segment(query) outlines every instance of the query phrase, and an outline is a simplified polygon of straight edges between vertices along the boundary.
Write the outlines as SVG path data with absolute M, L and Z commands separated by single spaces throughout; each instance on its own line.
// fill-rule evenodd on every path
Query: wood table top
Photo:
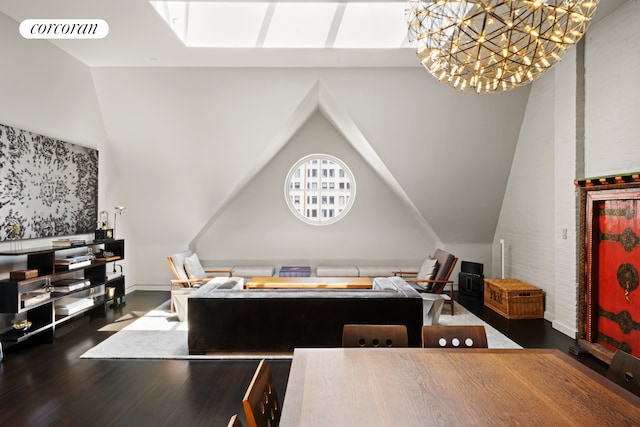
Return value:
M 318 288 L 341 289 L 372 289 L 372 280 L 367 277 L 252 277 L 245 285 L 245 289 L 265 288 L 272 289 L 305 289 Z
M 329 349 L 295 349 L 284 402 L 280 427 L 381 426 L 423 427 L 433 425 L 492 426 L 607 426 L 640 425 L 640 398 L 584 366 L 559 350 L 539 349 L 426 349 L 413 348 L 355 349 L 333 348 Z

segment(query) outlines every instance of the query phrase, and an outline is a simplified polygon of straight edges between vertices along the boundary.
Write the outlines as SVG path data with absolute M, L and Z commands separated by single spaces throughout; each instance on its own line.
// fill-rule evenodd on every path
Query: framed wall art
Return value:
M 5 125 L 0 125 L 0 241 L 40 238 L 92 233 L 96 229 L 98 190 L 98 151 L 96 150 Z

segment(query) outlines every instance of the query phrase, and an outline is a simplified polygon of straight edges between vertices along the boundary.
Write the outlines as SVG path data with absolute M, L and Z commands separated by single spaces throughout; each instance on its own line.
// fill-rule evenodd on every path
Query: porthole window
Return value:
M 347 214 L 354 202 L 356 187 L 353 175 L 344 162 L 332 156 L 324 154 L 312 154 L 301 159 L 290 169 L 285 182 L 285 196 L 287 204 L 293 213 L 301 220 L 312 225 L 327 225 L 336 222 Z

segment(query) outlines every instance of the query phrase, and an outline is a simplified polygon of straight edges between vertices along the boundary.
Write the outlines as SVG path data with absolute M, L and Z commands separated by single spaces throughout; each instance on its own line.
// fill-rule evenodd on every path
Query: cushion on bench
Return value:
M 242 265 L 240 266 L 234 266 L 232 269 L 234 270 L 233 275 L 243 277 L 270 277 L 274 276 L 276 270 L 274 266 L 266 265 Z
M 356 277 L 360 276 L 358 267 L 354 266 L 322 266 L 320 265 L 316 267 L 316 277 Z

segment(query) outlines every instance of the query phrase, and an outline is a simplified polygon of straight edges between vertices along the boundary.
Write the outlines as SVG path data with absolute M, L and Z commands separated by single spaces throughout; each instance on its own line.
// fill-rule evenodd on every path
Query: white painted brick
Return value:
M 640 25 L 637 24 L 640 18 L 640 2 L 631 0 L 625 4 L 605 19 L 593 26 L 588 32 L 586 56 L 586 121 L 585 125 L 586 137 L 585 157 L 586 177 L 637 171 L 640 171 L 640 89 L 638 85 L 637 71 L 640 67 Z
M 545 318 L 552 321 L 555 328 L 570 336 L 575 334 L 577 287 L 577 232 L 578 228 L 576 194 L 573 179 L 585 177 L 576 175 L 576 79 L 576 53 L 574 47 L 565 56 L 563 61 L 533 83 L 494 239 L 492 271 L 493 278 L 500 275 L 500 238 L 506 241 L 506 277 L 515 277 L 542 288 L 546 295 Z M 585 49 L 585 119 L 584 164 L 586 177 L 640 171 L 640 92 L 635 74 L 640 65 L 640 26 L 635 25 L 640 19 L 640 5 L 638 0 L 630 0 L 618 10 L 590 28 Z M 567 228 L 567 239 L 562 238 L 562 228 Z

